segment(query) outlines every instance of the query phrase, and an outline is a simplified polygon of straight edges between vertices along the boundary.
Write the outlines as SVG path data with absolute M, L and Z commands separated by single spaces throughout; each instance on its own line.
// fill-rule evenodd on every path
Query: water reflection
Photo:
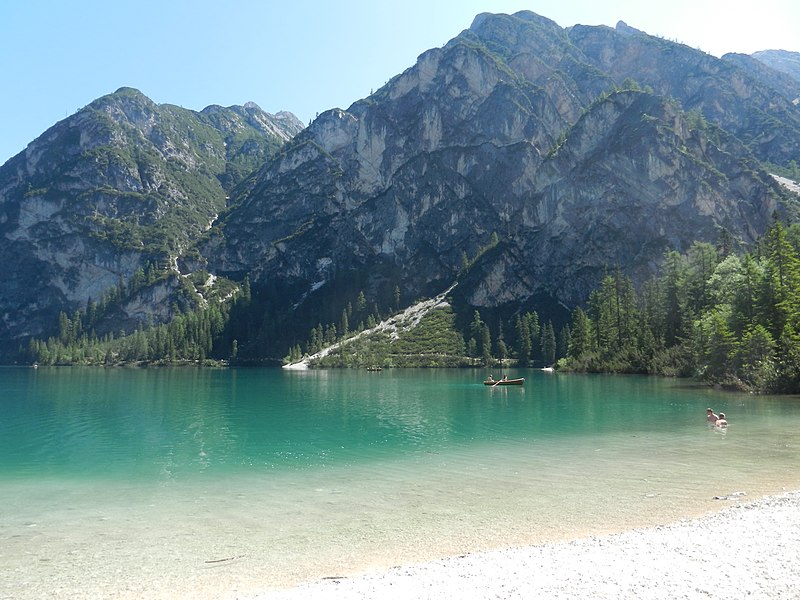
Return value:
M 217 598 L 246 582 L 257 586 L 285 584 L 379 564 L 384 566 L 470 551 L 668 522 L 721 507 L 715 498 L 745 490 L 748 498 L 800 486 L 800 402 L 795 398 L 734 395 L 652 378 L 544 374 L 528 370 L 508 374 L 527 377 L 523 388 L 487 388 L 479 371 L 285 372 L 279 370 L 111 369 L 42 369 L 0 369 L 0 495 L 3 568 L 0 572 L 0 596 L 23 580 L 32 583 L 26 598 L 44 597 L 55 588 L 78 597 L 110 597 L 121 585 L 157 585 L 150 597 L 168 597 L 182 581 L 195 589 L 224 583 Z M 248 559 L 211 574 L 198 568 L 203 560 L 245 554 Z M 724 433 L 706 427 L 706 406 L 725 412 L 731 424 Z
M 708 405 L 729 415 L 730 432 L 716 437 L 737 439 L 737 447 L 774 447 L 782 453 L 797 451 L 792 426 L 800 421 L 800 402 L 793 398 L 725 394 L 656 378 L 568 375 L 523 371 L 508 374 L 527 377 L 526 386 L 489 388 L 480 384 L 485 373 L 468 370 L 399 370 L 376 373 L 345 371 L 283 371 L 275 369 L 42 369 L 0 369 L 5 394 L 0 404 L 0 472 L 34 475 L 71 474 L 174 478 L 257 469 L 264 471 L 303 469 L 335 464 L 353 464 L 504 441 L 581 444 L 594 437 L 667 436 L 678 445 L 703 446 L 696 433 Z

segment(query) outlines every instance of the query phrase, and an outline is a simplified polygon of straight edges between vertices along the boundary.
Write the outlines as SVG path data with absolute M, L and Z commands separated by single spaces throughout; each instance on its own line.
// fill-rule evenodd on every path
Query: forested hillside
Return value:
M 701 377 L 707 381 L 737 388 L 786 393 L 800 393 L 800 226 L 775 223 L 751 251 L 741 256 L 731 252 L 724 242 L 715 247 L 707 243 L 695 243 L 685 255 L 672 251 L 666 254 L 661 274 L 636 291 L 629 278 L 617 271 L 606 275 L 600 287 L 591 294 L 586 311 L 578 306 L 573 314 L 568 355 L 560 364 L 563 368 L 591 371 L 642 373 Z
M 741 255 L 732 252 L 725 235 L 716 246 L 702 242 L 695 243 L 687 253 L 667 252 L 661 273 L 639 289 L 618 269 L 608 273 L 583 307 L 575 308 L 570 324 L 554 325 L 551 320 L 541 321 L 537 311 L 517 315 L 513 320 L 497 321 L 494 331 L 477 310 L 467 322 L 446 305 L 425 316 L 416 326 L 393 337 L 380 328 L 312 363 L 317 367 L 433 367 L 513 365 L 556 365 L 565 370 L 699 377 L 711 383 L 752 391 L 800 393 L 800 225 L 786 226 L 777 221 L 751 251 Z M 248 285 L 229 303 L 216 302 L 186 314 L 167 325 L 156 325 L 116 338 L 111 333 L 99 337 L 92 328 L 92 316 L 81 310 L 71 318 L 62 313 L 59 335 L 45 342 L 32 342 L 28 350 L 29 359 L 43 364 L 204 363 L 209 359 L 239 362 L 239 342 L 255 316 Z M 297 360 L 374 327 L 382 315 L 369 312 L 361 293 L 337 323 L 320 324 L 310 330 L 308 340 L 289 349 L 285 361 Z

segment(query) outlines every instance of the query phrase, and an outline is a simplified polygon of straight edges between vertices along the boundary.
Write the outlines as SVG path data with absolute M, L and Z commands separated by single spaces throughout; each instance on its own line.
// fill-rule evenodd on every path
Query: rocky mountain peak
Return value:
M 782 50 L 766 50 L 755 52 L 752 56 L 764 64 L 777 71 L 787 74 L 795 80 L 800 82 L 800 53 Z
M 422 53 L 416 63 L 369 98 L 346 109 L 326 111 L 257 175 L 236 201 L 238 209 L 223 219 L 224 234 L 202 248 L 211 271 L 237 276 L 249 271 L 254 287 L 267 286 L 293 306 L 286 318 L 325 320 L 337 315 L 322 316 L 332 296 L 355 281 L 375 298 L 395 283 L 412 298 L 436 293 L 461 276 L 456 295 L 469 306 L 498 310 L 541 302 L 571 307 L 581 302 L 606 270 L 620 264 L 638 282 L 652 274 L 666 249 L 685 249 L 696 240 L 713 241 L 723 227 L 740 243 L 753 242 L 769 221 L 780 193 L 747 146 L 724 129 L 738 122 L 751 103 L 770 94 L 743 72 L 701 52 L 624 28 L 577 26 L 568 30 L 532 13 L 517 15 L 480 15 L 467 30 L 441 48 Z M 716 92 L 741 98 L 737 113 L 720 110 Z M 472 264 L 468 274 L 461 272 L 465 258 Z M 722 125 L 703 120 L 705 111 Z
M 615 29 L 617 32 L 628 35 L 646 35 L 646 33 L 638 29 L 634 28 L 630 26 L 624 21 L 621 20 L 617 22 Z
M 345 109 L 325 110 L 306 130 L 291 113 L 268 114 L 253 103 L 194 111 L 153 103 L 138 91 L 123 87 L 48 130 L 22 154 L 0 168 L 0 262 L 5 285 L 0 291 L 0 338 L 14 340 L 46 331 L 60 308 L 72 310 L 147 263 L 183 267 L 161 291 L 180 295 L 184 275 L 194 269 L 249 282 L 273 328 L 258 332 L 267 352 L 284 350 L 288 341 L 276 329 L 303 337 L 311 325 L 336 322 L 357 290 L 382 309 L 440 293 L 458 279 L 453 295 L 455 305 L 512 314 L 532 308 L 555 315 L 582 303 L 604 273 L 617 267 L 639 284 L 656 270 L 666 250 L 684 250 L 696 241 L 714 242 L 722 229 L 739 246 L 755 241 L 778 210 L 788 214 L 793 202 L 764 170 L 763 163 L 788 166 L 800 152 L 800 119 L 790 85 L 773 68 L 726 60 L 619 25 L 615 28 L 578 25 L 565 29 L 533 12 L 477 16 L 471 27 L 440 48 L 429 50 L 375 93 Z M 129 303 L 145 315 L 147 301 Z M 159 320 L 170 316 L 152 309 Z
M 199 113 L 169 105 L 158 105 L 134 88 L 120 88 L 53 126 L 0 169 L 0 273 L 5 283 L 0 293 L 0 314 L 7 315 L 0 323 L 0 343 L 49 331 L 61 310 L 70 313 L 131 278 L 137 270 L 153 264 L 168 266 L 201 234 L 225 207 L 228 193 L 299 129 L 288 114 L 276 120 L 259 109 L 220 108 Z M 171 317 L 170 303 L 150 309 L 149 316 L 159 320 Z M 138 309 L 136 317 L 117 316 L 121 323 L 144 322 L 149 314 Z M 181 286 L 172 286 L 172 292 L 178 294 Z

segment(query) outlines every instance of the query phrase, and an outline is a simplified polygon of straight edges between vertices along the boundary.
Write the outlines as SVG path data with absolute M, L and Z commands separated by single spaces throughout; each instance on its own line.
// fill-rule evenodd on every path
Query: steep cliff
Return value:
M 252 169 L 262 164 L 280 146 L 303 128 L 293 115 L 269 115 L 253 104 L 232 108 L 210 107 L 199 113 L 173 106 L 157 105 L 136 90 L 125 88 L 95 101 L 71 117 L 55 125 L 0 168 L 0 310 L 0 340 L 7 342 L 52 332 L 59 311 L 71 312 L 93 301 L 149 263 L 169 266 L 226 206 L 226 196 Z M 170 311 L 163 306 L 152 306 L 148 316 L 168 318 Z
M 751 56 L 776 71 L 787 74 L 796 81 L 800 81 L 800 53 L 783 50 L 766 50 L 757 52 Z
M 480 15 L 469 29 L 443 47 L 423 53 L 416 64 L 368 98 L 345 109 L 325 112 L 239 189 L 232 208 L 201 248 L 211 270 L 234 277 L 250 273 L 254 288 L 265 287 L 285 301 L 272 309 L 300 328 L 342 309 L 343 299 L 330 291 L 359 283 L 370 298 L 386 297 L 388 287 L 397 285 L 406 301 L 436 293 L 460 276 L 456 297 L 471 306 L 497 309 L 542 303 L 569 308 L 583 301 L 604 271 L 618 266 L 639 281 L 653 272 L 667 248 L 684 250 L 695 240 L 714 241 L 722 227 L 739 243 L 752 243 L 768 224 L 782 192 L 760 166 L 759 160 L 786 161 L 800 141 L 797 112 L 792 103 L 733 65 L 696 51 L 626 28 L 561 27 L 527 11 L 516 15 Z
M 580 48 L 592 65 L 606 73 L 619 83 L 629 78 L 661 95 L 671 97 L 679 101 L 686 111 L 697 109 L 708 119 L 745 142 L 750 150 L 760 159 L 777 164 L 787 164 L 800 153 L 800 112 L 793 103 L 794 95 L 787 96 L 753 75 L 751 71 L 739 68 L 730 61 L 719 59 L 692 48 L 647 35 L 620 24 L 617 28 L 577 26 L 570 29 L 570 41 Z
M 153 263 L 159 268 L 155 281 L 116 304 L 99 331 L 170 319 L 173 309 L 199 301 L 186 282 L 224 276 L 252 284 L 253 298 L 235 336 L 260 340 L 241 350 L 276 357 L 318 323 L 334 323 L 361 290 L 373 314 L 435 295 L 458 281 L 452 295 L 455 305 L 510 314 L 534 307 L 543 314 L 563 312 L 582 302 L 606 271 L 618 267 L 639 283 L 654 272 L 667 249 L 686 250 L 695 240 L 715 242 L 722 229 L 739 246 L 756 241 L 776 212 L 785 214 L 795 200 L 763 169 L 766 164 L 789 167 L 800 153 L 800 113 L 795 80 L 759 61 L 731 54 L 723 59 L 646 34 L 621 23 L 615 27 L 563 27 L 532 12 L 477 16 L 470 27 L 444 46 L 422 53 L 416 64 L 346 110 L 326 110 L 306 130 L 291 114 L 268 115 L 253 104 L 195 112 L 152 102 L 135 90 L 125 89 L 97 101 L 52 128 L 0 169 L 0 315 L 0 340 L 10 347 L 27 337 L 51 334 L 59 311 L 75 311 Z

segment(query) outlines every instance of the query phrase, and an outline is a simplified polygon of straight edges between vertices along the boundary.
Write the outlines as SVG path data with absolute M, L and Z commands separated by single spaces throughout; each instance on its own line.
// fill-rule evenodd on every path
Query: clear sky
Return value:
M 746 53 L 775 48 L 800 51 L 800 3 L 796 0 L 761 0 L 741 5 L 724 0 L 379 0 L 0 0 L 0 164 L 13 156 L 52 125 L 96 99 L 123 86 L 135 87 L 155 101 L 199 110 L 212 103 L 227 106 L 253 101 L 270 113 L 288 109 L 306 123 L 318 113 L 333 107 L 345 108 L 415 63 L 417 56 L 428 49 L 441 46 L 470 25 L 475 15 L 483 12 L 508 13 L 529 9 L 566 27 L 577 24 L 614 26 L 620 19 L 648 33 L 675 40 L 718 56 L 730 51 Z

